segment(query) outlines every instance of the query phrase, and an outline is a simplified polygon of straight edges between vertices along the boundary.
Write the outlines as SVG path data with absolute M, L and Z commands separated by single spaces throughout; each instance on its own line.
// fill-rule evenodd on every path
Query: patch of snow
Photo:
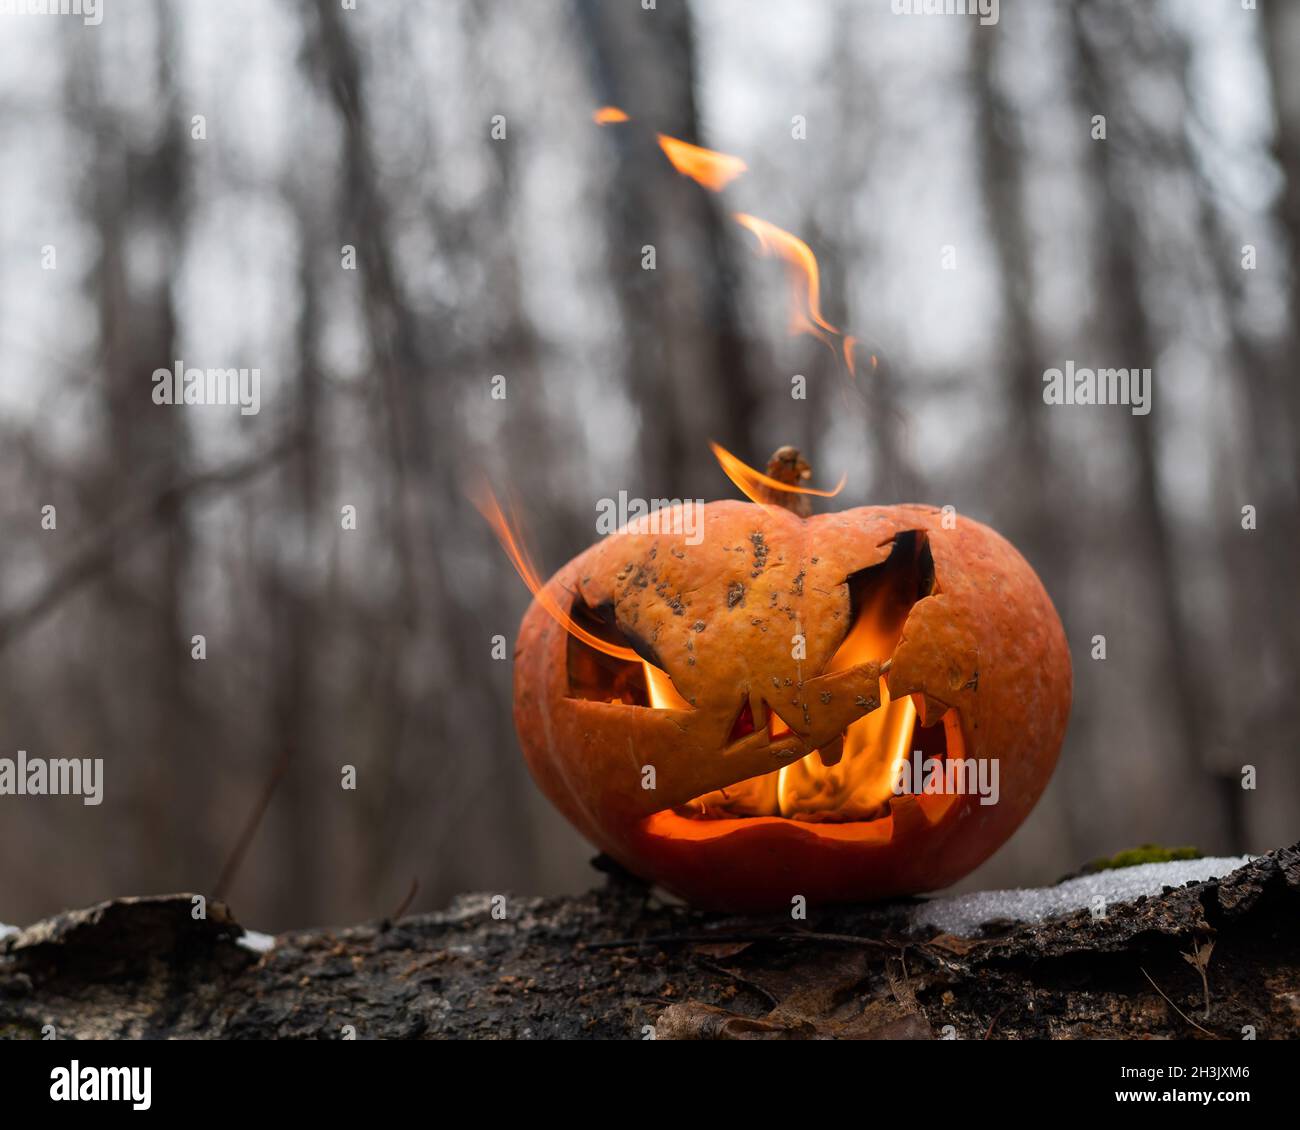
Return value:
M 1092 909 L 1101 900 L 1107 905 L 1131 901 L 1142 895 L 1159 895 L 1165 887 L 1179 887 L 1188 883 L 1227 875 L 1255 857 L 1236 857 L 1216 857 L 1145 864 L 1102 871 L 1071 879 L 1048 888 L 996 890 L 930 899 L 912 911 L 912 928 L 931 926 L 943 932 L 961 936 L 978 935 L 981 925 L 998 919 L 1033 924 L 1081 909 Z
M 275 936 L 255 931 L 246 930 L 237 940 L 237 944 L 254 952 L 261 953 L 267 952 L 275 945 Z

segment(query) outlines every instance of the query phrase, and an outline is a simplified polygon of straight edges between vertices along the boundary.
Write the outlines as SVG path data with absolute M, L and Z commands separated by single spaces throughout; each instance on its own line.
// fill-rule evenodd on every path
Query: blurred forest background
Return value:
M 390 914 L 418 879 L 414 909 L 434 909 L 460 890 L 556 892 L 589 886 L 591 852 L 533 788 L 512 733 L 510 662 L 492 659 L 493 636 L 513 637 L 529 597 L 464 491 L 478 471 L 520 495 L 537 561 L 548 573 L 596 539 L 596 500 L 610 495 L 734 497 L 706 445 L 714 437 L 754 464 L 788 441 L 808 452 L 824 486 L 848 472 L 844 503 L 947 503 L 1009 535 L 1039 571 L 1064 618 L 1075 658 L 1076 698 L 1068 741 L 1051 789 L 1016 837 L 963 887 L 1050 883 L 1090 858 L 1150 840 L 1233 853 L 1289 843 L 1299 830 L 1300 382 L 1300 3 L 1001 0 L 999 20 L 894 15 L 887 0 L 657 0 L 471 0 L 191 4 L 117 0 L 96 27 L 69 16 L 0 15 L 0 756 L 104 758 L 105 800 L 0 798 L 0 920 L 12 922 L 118 895 L 223 887 L 243 920 L 266 930 Z M 805 238 L 821 260 L 825 314 L 878 349 L 884 363 L 846 404 L 831 355 L 810 337 L 789 337 L 785 274 L 728 215 L 750 211 Z M 1042 373 L 1065 364 L 1153 368 L 1153 412 L 1043 405 Z M 262 412 L 152 404 L 153 369 L 189 365 L 262 369 Z M 673 172 L 646 127 L 745 157 L 750 172 L 717 197 Z M 641 125 L 597 129 L 591 111 L 611 102 Z M 231 853 L 261 803 L 266 816 L 234 871 Z M 790 399 L 791 374 L 808 376 L 808 400 Z M 343 765 L 357 766 L 357 791 L 339 788 Z M 343 505 L 357 506 L 357 530 L 340 529 Z M 1258 790 L 1239 787 L 1245 764 L 1258 768 Z M 657 270 L 641 270 L 643 245 L 656 245 Z M 207 659 L 191 659 L 192 635 L 206 635 Z

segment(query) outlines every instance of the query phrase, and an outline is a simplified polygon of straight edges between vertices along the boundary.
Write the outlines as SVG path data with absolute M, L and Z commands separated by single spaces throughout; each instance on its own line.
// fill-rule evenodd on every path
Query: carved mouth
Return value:
M 725 756 L 766 749 L 781 768 L 722 787 L 674 809 L 678 815 L 699 819 L 775 816 L 807 822 L 871 822 L 889 815 L 896 784 L 909 767 L 912 757 L 946 757 L 950 749 L 948 726 L 919 727 L 917 712 L 910 696 L 892 701 L 882 678 L 880 707 L 863 713 L 831 741 L 814 748 L 787 728 L 780 738 L 774 733 L 769 713 L 766 726 L 728 745 Z
M 892 700 L 881 670 L 889 667 L 914 604 L 939 591 L 926 534 L 906 530 L 894 536 L 887 560 L 848 576 L 851 620 L 839 648 L 815 677 L 767 676 L 742 696 L 726 736 L 711 755 L 722 769 L 711 780 L 726 779 L 727 762 L 734 761 L 736 781 L 663 810 L 696 821 L 776 817 L 808 823 L 870 823 L 889 817 L 896 784 L 914 756 L 944 757 L 961 738 L 958 724 L 919 727 L 917 705 L 910 694 Z M 571 695 L 672 712 L 684 731 L 713 724 L 716 712 L 696 714 L 695 701 L 682 698 L 650 645 L 620 628 L 613 607 L 591 609 L 578 598 L 571 615 L 584 630 L 637 655 L 639 662 L 628 662 L 596 650 L 571 637 L 568 645 Z
M 811 752 L 805 743 L 769 705 L 761 695 L 749 695 L 745 699 L 734 723 L 727 744 L 723 749 L 723 757 L 768 751 L 775 758 L 788 758 L 795 761 Z

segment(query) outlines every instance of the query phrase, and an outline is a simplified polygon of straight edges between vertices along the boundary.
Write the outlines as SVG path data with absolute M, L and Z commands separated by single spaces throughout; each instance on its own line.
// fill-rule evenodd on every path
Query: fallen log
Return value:
M 1089 895 L 1089 903 L 1059 914 L 1059 887 L 1036 892 L 809 909 L 806 918 L 720 916 L 673 904 L 613 867 L 604 887 L 576 897 L 460 896 L 444 911 L 345 928 L 292 931 L 273 938 L 246 933 L 226 906 L 189 895 L 119 899 L 43 921 L 0 939 L 0 1038 L 246 1038 L 377 1039 L 440 1038 L 1042 1039 L 1103 1038 L 1278 1039 L 1300 1036 L 1300 845 L 1273 851 L 1226 873 L 1182 882 L 1187 864 L 1152 865 L 1153 892 L 1117 902 Z M 1165 873 L 1182 885 L 1159 883 Z

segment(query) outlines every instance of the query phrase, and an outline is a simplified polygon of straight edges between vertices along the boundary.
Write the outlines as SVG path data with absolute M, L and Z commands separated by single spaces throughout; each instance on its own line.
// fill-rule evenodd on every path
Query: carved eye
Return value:
M 852 574 L 846 580 L 850 593 L 850 625 L 844 639 L 826 667 L 826 673 L 841 671 L 863 662 L 883 660 L 893 653 L 901 634 L 903 624 L 916 601 L 937 591 L 933 559 L 928 537 L 924 531 L 904 531 L 895 537 L 890 555 L 885 561 Z
M 679 694 L 652 647 L 634 634 L 626 632 L 618 625 L 612 604 L 605 604 L 592 608 L 580 595 L 575 597 L 570 615 L 575 624 L 611 647 L 634 653 L 638 658 L 634 660 L 600 650 L 570 633 L 567 648 L 567 666 L 570 697 L 603 702 L 621 702 L 628 705 L 660 709 L 691 710 L 693 706 Z

